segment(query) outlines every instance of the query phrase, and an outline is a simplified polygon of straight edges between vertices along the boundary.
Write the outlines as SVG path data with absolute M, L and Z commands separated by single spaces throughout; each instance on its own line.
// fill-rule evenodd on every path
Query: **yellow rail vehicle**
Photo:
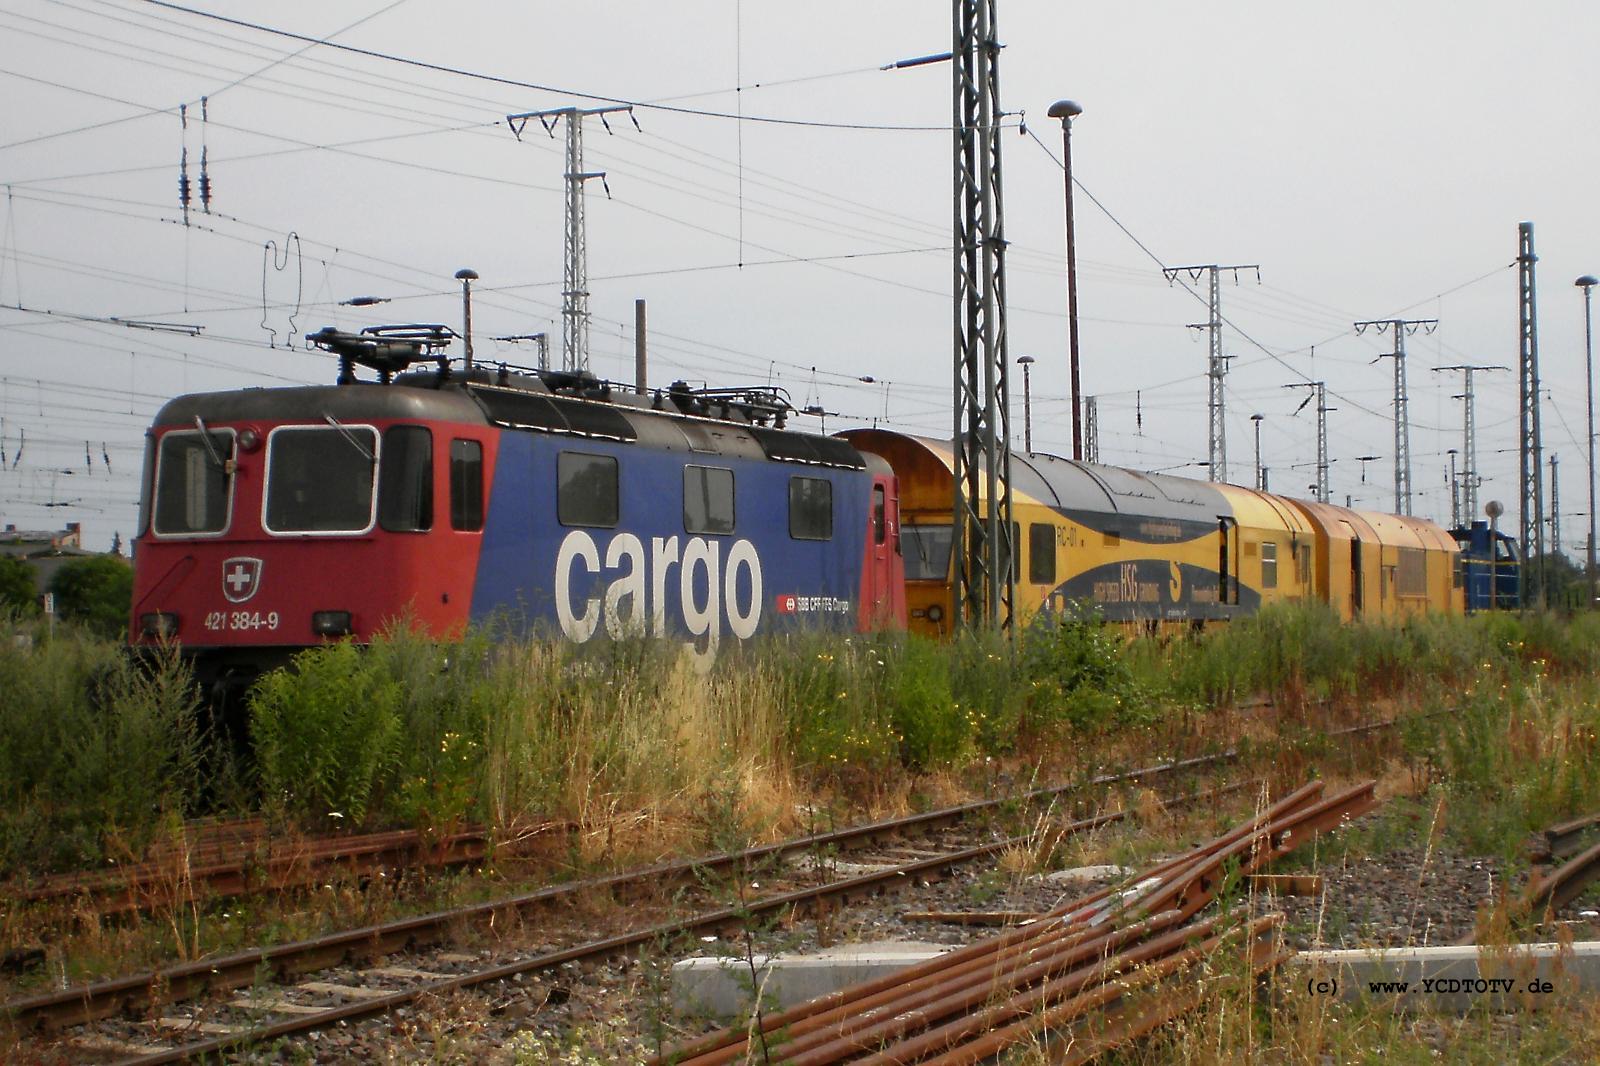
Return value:
M 1397 617 L 1429 610 L 1462 612 L 1456 544 L 1442 529 L 1425 521 L 1306 502 L 1239 487 L 1079 462 L 1041 453 L 1012 453 L 1012 489 L 1018 622 L 1025 625 L 1040 611 L 1060 611 L 1072 600 L 1092 604 L 1105 619 L 1151 630 L 1205 625 L 1281 601 L 1315 600 L 1330 604 L 1345 619 L 1364 616 Z M 954 458 L 949 442 L 875 429 L 841 433 L 859 449 L 881 455 L 892 465 L 900 483 L 908 613 L 912 630 L 938 636 L 948 632 L 953 611 L 952 508 Z

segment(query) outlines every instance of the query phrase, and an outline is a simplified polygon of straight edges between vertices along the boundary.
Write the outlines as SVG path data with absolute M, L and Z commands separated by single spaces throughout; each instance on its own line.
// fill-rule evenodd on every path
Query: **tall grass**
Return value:
M 364 649 L 335 644 L 303 653 L 291 670 L 264 677 L 248 700 L 254 787 L 266 806 L 312 829 L 414 825 L 443 833 L 468 821 L 523 828 L 554 820 L 595 827 L 594 846 L 609 847 L 618 825 L 675 826 L 708 842 L 722 833 L 759 834 L 793 818 L 796 799 L 830 791 L 863 801 L 904 797 L 920 775 L 953 771 L 991 758 L 1028 760 L 1085 749 L 1132 727 L 1204 724 L 1210 708 L 1263 692 L 1288 707 L 1310 697 L 1415 696 L 1463 709 L 1445 718 L 1454 733 L 1415 729 L 1410 743 L 1417 762 L 1487 795 L 1512 773 L 1494 754 L 1521 737 L 1502 716 L 1477 722 L 1473 692 L 1587 675 L 1600 665 L 1600 620 L 1501 615 L 1342 627 L 1321 607 L 1278 607 L 1196 638 L 1134 641 L 1086 613 L 1044 620 L 1010 640 L 979 634 L 941 645 L 903 634 L 801 634 L 725 647 L 713 670 L 701 675 L 676 643 L 635 640 L 582 646 L 477 633 L 456 641 L 432 641 L 399 625 Z M 129 669 L 115 646 L 66 631 L 24 647 L 25 626 L 7 621 L 0 644 L 0 861 L 55 864 L 103 858 L 109 833 L 148 838 L 164 817 L 189 813 L 209 788 L 206 741 L 180 665 L 167 660 L 148 673 Z M 1527 818 L 1539 814 L 1533 793 L 1567 804 L 1581 792 L 1573 756 L 1530 785 Z M 1577 714 L 1565 726 L 1567 751 L 1583 752 L 1590 720 Z M 1547 735 L 1561 723 L 1539 719 Z

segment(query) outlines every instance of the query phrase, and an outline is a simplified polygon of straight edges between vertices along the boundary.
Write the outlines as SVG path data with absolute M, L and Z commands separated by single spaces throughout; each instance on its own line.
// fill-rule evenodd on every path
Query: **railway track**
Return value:
M 159 1018 L 155 1027 L 173 1035 L 174 1043 L 164 1047 L 144 1041 L 97 1036 L 73 1046 L 123 1055 L 117 1066 L 151 1066 L 194 1059 L 384 1015 L 459 991 L 607 960 L 698 937 L 727 937 L 761 921 L 799 916 L 936 879 L 961 866 L 993 859 L 1007 850 L 1030 843 L 1032 835 L 1020 835 L 929 856 L 803 888 L 774 893 L 555 950 L 503 959 L 484 966 L 482 960 L 446 951 L 432 955 L 440 967 L 381 965 L 357 969 L 346 982 L 294 980 L 269 989 L 255 983 L 250 992 L 187 1013 L 172 1011 Z M 1081 833 L 1128 818 L 1130 810 L 1115 810 L 1058 827 L 1063 835 Z M 1192 803 L 1254 787 L 1259 782 L 1247 781 L 1197 794 L 1174 794 L 1162 798 L 1166 803 Z M 286 946 L 312 953 L 299 958 L 315 959 L 318 944 Z
M 482 965 L 479 959 L 440 949 L 467 927 L 484 926 L 561 902 L 734 874 L 804 856 L 853 851 L 910 835 L 931 833 L 1020 803 L 1058 802 L 1064 795 L 1171 776 L 1233 762 L 1239 753 L 1232 749 L 1066 784 L 805 837 L 794 840 L 549 887 L 512 898 L 350 930 L 306 941 L 246 951 L 0 1003 L 0 1013 L 19 1029 L 55 1034 L 115 1016 L 140 1016 L 154 1023 L 134 1023 L 132 1034 L 83 1033 L 66 1038 L 75 1050 L 120 1056 L 128 1063 L 173 1063 L 380 1015 L 459 990 L 634 952 L 680 937 L 723 934 L 759 917 L 799 914 L 938 877 L 957 866 L 989 859 L 1029 838 L 1012 837 L 930 856 L 828 883 L 768 895 L 733 908 L 721 907 L 609 937 Z M 1126 818 L 1127 811 L 1115 811 L 1061 826 L 1062 833 L 1082 832 Z M 336 967 L 355 967 L 354 982 L 304 980 L 305 976 Z M 403 953 L 416 957 L 414 966 L 362 966 L 365 962 Z M 1394 723 L 1376 721 L 1326 735 L 1359 734 L 1387 728 Z M 168 1047 L 150 1043 L 152 1028 L 174 1038 Z M 204 1008 L 184 1011 L 176 1006 L 208 997 Z
M 335 871 L 359 876 L 406 868 L 446 868 L 485 860 L 494 844 L 486 830 L 472 829 L 436 836 L 412 830 L 285 840 L 270 839 L 262 822 L 240 821 L 236 835 L 188 838 L 162 850 L 151 860 L 111 870 L 58 876 L 35 884 L 14 885 L 7 891 L 13 900 L 30 905 L 84 901 L 99 915 L 110 916 L 152 909 L 174 903 L 268 893 L 320 883 Z
M 446 950 L 426 955 L 431 945 L 448 944 L 462 927 L 561 901 L 675 879 L 742 872 L 757 866 L 902 839 L 911 833 L 936 831 L 1017 800 L 1005 799 L 965 805 L 731 853 L 553 887 L 513 899 L 367 927 L 302 942 L 245 952 L 11 1001 L 0 1008 L 19 1027 L 61 1032 L 102 1019 L 131 1014 L 154 1019 L 153 1028 L 179 1037 L 204 1036 L 163 1047 L 150 1044 L 148 1023 L 132 1023 L 129 1033 L 68 1035 L 68 1045 L 79 1051 L 123 1055 L 128 1062 L 173 1062 L 375 1016 L 454 991 L 630 953 L 677 938 L 725 934 L 755 919 L 803 914 L 812 908 L 844 906 L 853 899 L 935 879 L 958 866 L 990 859 L 1029 839 L 1025 836 L 1000 839 L 921 857 L 830 882 L 782 892 L 546 952 L 496 961 L 492 965 Z M 414 966 L 370 966 L 354 971 L 355 984 L 304 979 L 307 974 L 401 953 L 418 955 Z M 1212 756 L 1097 777 L 1091 784 L 1106 785 L 1168 775 L 1212 764 Z M 1082 832 L 1127 818 L 1120 809 L 1059 827 L 1062 833 Z M 1030 791 L 1027 798 L 1038 802 L 1084 786 Z M 176 1006 L 206 997 L 205 1008 L 186 1012 Z M 276 985 L 263 994 L 262 983 L 267 974 Z M 1193 796 L 1171 796 L 1172 803 L 1193 800 Z

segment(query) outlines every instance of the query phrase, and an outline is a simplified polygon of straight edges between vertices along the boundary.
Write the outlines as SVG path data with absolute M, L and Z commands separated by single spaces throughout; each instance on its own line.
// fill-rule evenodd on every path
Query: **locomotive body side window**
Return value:
M 833 535 L 833 516 L 832 483 L 826 479 L 798 476 L 789 478 L 789 531 L 792 539 L 805 540 L 831 540 Z
M 212 430 L 205 432 L 184 430 L 167 433 L 160 439 L 156 459 L 153 529 L 158 536 L 200 536 L 221 534 L 228 528 L 231 510 L 233 479 L 228 469 L 234 455 L 234 434 L 232 430 Z
M 483 497 L 483 468 L 482 445 L 476 441 L 464 439 L 453 439 L 450 448 L 451 527 L 459 531 L 477 531 L 482 529 L 484 516 Z
M 1261 588 L 1266 589 L 1277 588 L 1277 543 L 1273 541 L 1263 541 L 1260 548 L 1261 576 Z
M 883 486 L 879 485 L 873 487 L 872 502 L 872 518 L 873 540 L 874 544 L 884 544 L 886 537 L 886 493 Z
M 379 522 L 384 530 L 418 532 L 431 529 L 433 510 L 433 459 L 431 430 L 421 426 L 402 425 L 390 427 L 383 434 L 384 455 L 379 481 Z
M 372 530 L 376 517 L 375 475 L 379 457 L 379 437 L 374 427 L 339 424 L 327 426 L 280 426 L 269 433 L 267 449 L 266 497 L 262 524 L 269 533 L 324 535 L 356 535 Z
M 683 469 L 683 521 L 686 532 L 693 534 L 731 534 L 735 528 L 734 473 L 731 469 L 688 465 Z
M 575 526 L 615 527 L 618 523 L 619 512 L 617 460 L 613 457 L 587 453 L 563 451 L 558 455 L 557 516 L 560 524 Z
M 1032 523 L 1029 527 L 1029 580 L 1031 584 L 1054 585 L 1056 581 L 1056 551 L 1055 530 L 1053 526 L 1047 523 Z

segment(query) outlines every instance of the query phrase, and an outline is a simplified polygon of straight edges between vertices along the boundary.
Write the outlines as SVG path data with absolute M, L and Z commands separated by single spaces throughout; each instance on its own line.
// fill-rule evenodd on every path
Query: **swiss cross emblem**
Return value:
M 222 571 L 222 582 L 224 595 L 229 602 L 242 603 L 252 598 L 259 588 L 263 564 L 261 558 L 235 557 L 224 561 Z

